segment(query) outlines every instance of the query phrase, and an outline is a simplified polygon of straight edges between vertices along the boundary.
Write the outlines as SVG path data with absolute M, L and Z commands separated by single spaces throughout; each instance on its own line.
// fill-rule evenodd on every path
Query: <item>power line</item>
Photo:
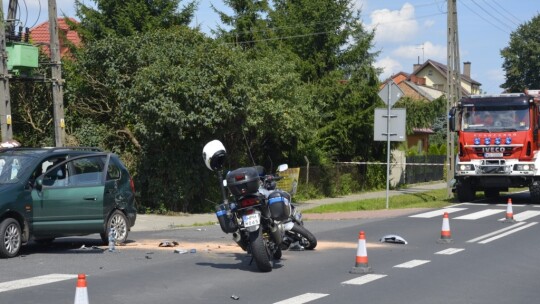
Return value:
M 484 0 L 483 1 L 486 5 L 490 7 L 501 16 L 507 20 L 509 21 L 516 26 L 519 26 L 519 24 L 515 22 L 513 21 L 515 20 L 510 19 L 507 14 L 502 13 L 495 7 L 488 2 L 489 1 Z
M 505 23 L 501 20 L 492 14 L 482 6 L 477 3 L 476 0 L 471 0 L 474 4 L 491 17 L 495 20 L 499 21 L 500 24 L 505 26 L 512 30 L 512 26 L 507 26 L 509 25 Z
M 496 28 L 507 34 L 510 34 L 510 32 L 509 32 L 504 29 L 503 29 L 496 24 L 491 22 L 490 20 L 485 18 L 482 14 L 480 14 L 474 10 L 465 3 L 465 1 L 461 0 L 460 3 L 462 4 L 469 10 L 482 19 Z
M 521 23 L 523 21 L 521 20 L 510 12 L 503 7 L 495 0 L 493 0 L 493 4 L 494 3 L 498 6 L 510 16 L 514 18 L 517 22 Z

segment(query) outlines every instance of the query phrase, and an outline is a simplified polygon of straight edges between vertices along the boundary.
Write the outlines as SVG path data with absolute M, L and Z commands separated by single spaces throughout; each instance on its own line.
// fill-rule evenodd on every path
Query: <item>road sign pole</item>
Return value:
M 387 127 L 386 131 L 387 135 L 387 162 L 386 183 L 386 209 L 390 208 L 389 207 L 389 188 L 390 166 L 390 120 L 391 118 L 390 113 L 391 103 L 389 102 L 387 104 Z M 388 94 L 388 101 L 391 97 L 391 93 L 392 83 L 389 83 Z M 389 80 L 392 81 L 393 83 L 393 80 Z

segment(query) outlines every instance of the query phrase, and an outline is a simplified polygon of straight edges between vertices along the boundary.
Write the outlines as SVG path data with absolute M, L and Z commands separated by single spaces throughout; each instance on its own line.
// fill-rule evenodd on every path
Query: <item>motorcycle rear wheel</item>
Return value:
M 271 258 L 271 254 L 267 242 L 264 238 L 262 232 L 262 226 L 256 231 L 250 232 L 249 236 L 250 240 L 251 252 L 258 268 L 262 272 L 270 272 L 272 269 Z
M 302 246 L 307 250 L 313 250 L 317 245 L 317 240 L 313 234 L 303 226 L 295 223 L 293 227 L 290 231 L 291 232 L 296 234 L 300 239 L 299 241 Z

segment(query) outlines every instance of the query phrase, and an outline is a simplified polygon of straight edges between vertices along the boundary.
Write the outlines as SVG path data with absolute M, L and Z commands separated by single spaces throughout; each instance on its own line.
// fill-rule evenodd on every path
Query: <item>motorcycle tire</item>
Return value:
M 281 248 L 277 248 L 274 253 L 273 256 L 274 260 L 280 260 L 282 256 L 282 250 Z
M 264 238 L 262 232 L 262 227 L 256 231 L 250 232 L 249 237 L 250 241 L 251 253 L 255 261 L 258 268 L 261 272 L 269 272 L 272 270 L 271 255 L 267 242 Z
M 290 231 L 291 232 L 297 235 L 300 239 L 299 241 L 302 246 L 307 250 L 313 250 L 317 245 L 317 240 L 313 234 L 303 226 L 297 224 L 296 223 Z

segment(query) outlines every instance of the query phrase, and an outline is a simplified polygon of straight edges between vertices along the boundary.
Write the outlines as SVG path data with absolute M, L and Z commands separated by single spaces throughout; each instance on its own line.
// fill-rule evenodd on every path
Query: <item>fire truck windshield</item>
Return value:
M 529 129 L 529 121 L 528 108 L 526 107 L 507 108 L 499 107 L 467 107 L 463 109 L 462 116 L 462 130 L 467 131 L 476 132 L 480 131 L 497 132 L 504 131 L 525 130 Z

